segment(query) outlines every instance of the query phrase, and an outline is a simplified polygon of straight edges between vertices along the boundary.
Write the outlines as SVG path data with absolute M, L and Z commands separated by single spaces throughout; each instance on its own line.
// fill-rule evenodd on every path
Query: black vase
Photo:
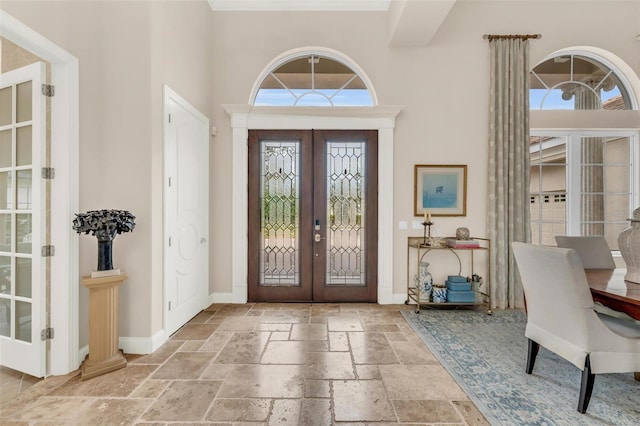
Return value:
M 98 240 L 98 271 L 110 270 L 113 269 L 112 254 L 112 244 L 113 240 L 108 240 L 104 241 Z

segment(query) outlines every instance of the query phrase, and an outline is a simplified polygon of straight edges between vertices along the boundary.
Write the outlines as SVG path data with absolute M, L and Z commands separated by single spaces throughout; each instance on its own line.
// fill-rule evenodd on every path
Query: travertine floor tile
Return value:
M 381 365 L 379 368 L 390 400 L 464 400 L 468 399 L 458 385 L 444 369 L 441 365 Z
M 331 424 L 331 414 L 330 399 L 303 399 L 300 418 L 300 425 L 311 426 L 325 426 Z
M 171 340 L 204 340 L 208 339 L 211 335 L 217 328 L 218 324 L 206 323 L 208 324 L 187 324 L 177 331 L 171 338 Z
M 206 417 L 206 420 L 213 421 L 245 421 L 249 422 L 260 421 L 266 421 L 270 411 L 271 404 L 271 400 L 267 399 L 215 399 Z
M 404 422 L 433 423 L 461 423 L 463 419 L 454 407 L 449 401 L 435 401 L 431 400 L 427 401 L 401 400 L 393 402 L 399 421 Z
M 142 416 L 143 420 L 158 421 L 176 421 L 183 420 L 198 421 L 203 419 L 205 414 L 221 385 L 222 381 L 212 381 L 195 380 L 191 381 L 174 381 L 149 408 Z
M 355 376 L 350 354 L 347 352 L 310 352 L 307 356 L 307 361 L 305 375 L 306 379 L 355 379 Z
M 332 317 L 328 319 L 328 331 L 344 331 L 346 332 L 351 331 L 362 331 L 364 330 L 359 318 L 355 317 Z
M 224 321 L 220 324 L 218 329 L 222 331 L 249 331 L 254 330 L 259 323 L 260 322 L 260 318 L 256 316 L 231 316 L 224 319 Z
M 163 365 L 152 375 L 153 379 L 197 379 L 211 362 L 215 356 L 215 353 L 203 352 L 177 352 Z
M 61 396 L 74 396 L 125 397 L 131 394 L 153 371 L 157 369 L 158 365 L 127 365 L 126 367 L 106 374 L 82 381 L 79 375 L 70 380 L 63 385 L 51 391 L 50 395 Z
M 226 376 L 219 394 L 220 398 L 240 398 L 244 397 L 255 398 L 302 398 L 304 391 L 304 366 L 292 365 L 243 365 L 237 367 Z
M 356 364 L 389 364 L 398 363 L 399 361 L 391 347 L 384 333 L 367 332 L 361 333 L 350 332 L 348 335 L 353 357 Z
M 307 341 L 271 341 L 268 343 L 260 362 L 262 364 L 305 364 L 307 352 Z
M 242 364 L 259 363 L 262 353 L 268 341 L 270 334 L 269 332 L 260 332 L 253 331 L 249 332 L 235 332 L 229 341 L 219 353 L 215 361 L 216 363 L 231 364 Z
M 396 419 L 393 408 L 387 397 L 382 381 L 376 380 L 364 380 L 360 381 L 353 380 L 349 381 L 332 381 L 335 416 L 335 421 L 395 421 Z
M 272 411 L 268 423 L 269 426 L 296 426 L 300 425 L 301 399 L 276 399 L 274 401 Z
M 50 377 L 35 384 L 8 404 L 0 405 L 0 424 L 10 426 L 115 425 L 174 426 L 271 426 L 275 425 L 326 426 L 378 426 L 403 424 L 422 425 L 437 424 L 487 426 L 487 422 L 399 313 L 404 309 L 413 309 L 404 305 L 277 303 L 251 303 L 242 305 L 214 304 L 196 316 L 152 355 L 127 355 L 128 367 L 85 381 L 80 381 L 78 372 L 66 376 Z
M 322 324 L 294 324 L 291 331 L 290 338 L 292 340 L 327 340 L 327 329 L 326 325 Z

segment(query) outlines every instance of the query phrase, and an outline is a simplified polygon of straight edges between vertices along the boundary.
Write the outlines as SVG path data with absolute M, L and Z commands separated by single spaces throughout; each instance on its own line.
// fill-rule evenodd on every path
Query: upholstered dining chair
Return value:
M 608 245 L 605 238 L 601 236 L 572 236 L 560 235 L 555 237 L 557 246 L 563 248 L 571 248 L 575 250 L 580 258 L 584 268 L 589 269 L 615 269 L 616 265 Z
M 527 374 L 532 373 L 539 347 L 542 346 L 570 362 L 583 371 L 577 410 L 581 413 L 586 412 L 592 392 L 596 374 L 633 372 L 640 371 L 640 327 L 634 323 L 617 318 L 599 314 L 594 311 L 594 304 L 581 260 L 575 250 L 513 242 L 512 247 L 527 301 L 527 322 L 525 335 L 528 339 Z

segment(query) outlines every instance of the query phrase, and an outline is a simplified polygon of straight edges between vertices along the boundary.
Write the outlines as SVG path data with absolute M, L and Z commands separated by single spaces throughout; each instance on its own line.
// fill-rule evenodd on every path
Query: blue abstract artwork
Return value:
M 458 185 L 459 173 L 437 173 L 435 174 L 424 174 L 422 177 L 422 207 L 426 209 L 437 208 L 456 208 L 458 201 Z

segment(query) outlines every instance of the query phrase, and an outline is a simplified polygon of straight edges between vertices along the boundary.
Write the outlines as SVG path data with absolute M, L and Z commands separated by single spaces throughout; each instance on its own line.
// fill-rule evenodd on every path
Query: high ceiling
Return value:
M 390 32 L 389 45 L 396 47 L 415 47 L 428 45 L 434 35 L 446 17 L 457 0 L 208 0 L 212 10 L 217 11 L 368 11 L 386 13 L 388 17 Z

